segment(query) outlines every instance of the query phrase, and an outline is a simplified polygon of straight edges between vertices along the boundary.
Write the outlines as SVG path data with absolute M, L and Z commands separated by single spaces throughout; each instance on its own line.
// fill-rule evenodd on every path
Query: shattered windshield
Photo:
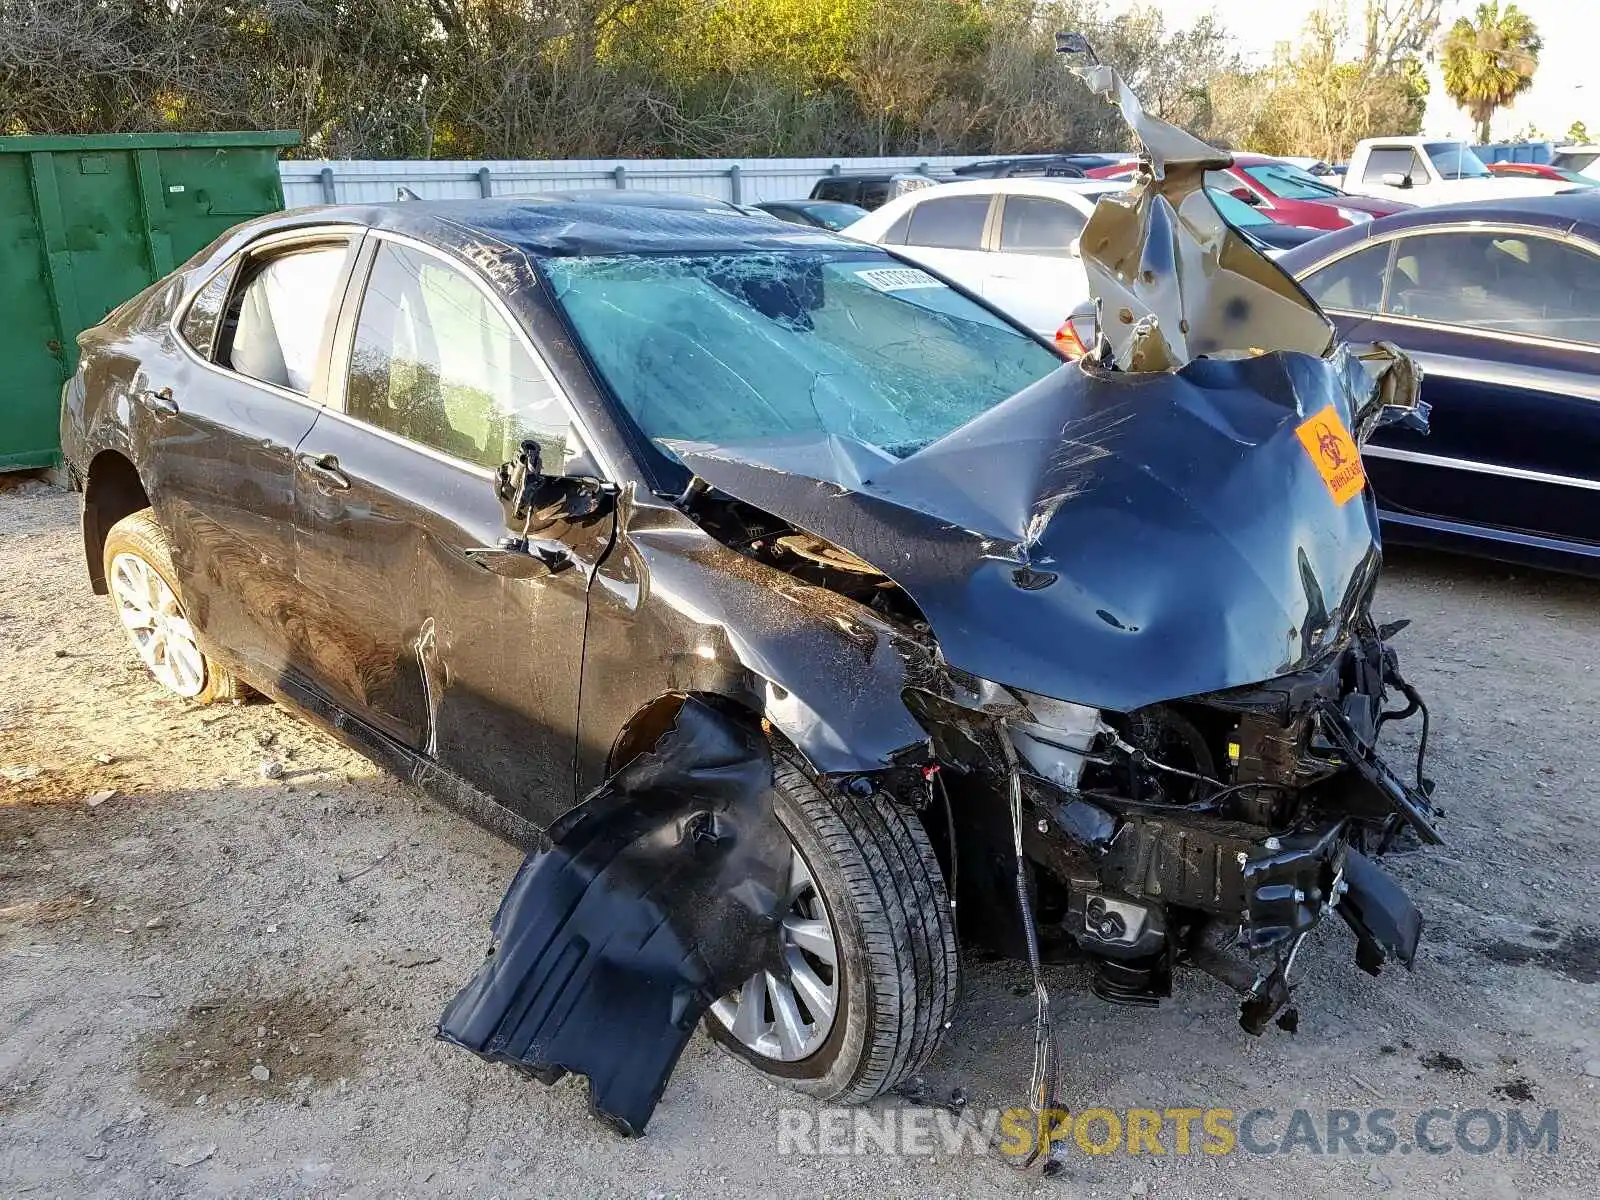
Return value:
M 904 458 L 1060 367 L 1061 359 L 1039 342 L 925 272 L 872 251 L 786 249 L 748 252 L 550 258 L 542 264 L 554 294 L 599 372 L 628 414 L 648 438 L 724 443 L 779 436 L 821 433 L 846 436 Z

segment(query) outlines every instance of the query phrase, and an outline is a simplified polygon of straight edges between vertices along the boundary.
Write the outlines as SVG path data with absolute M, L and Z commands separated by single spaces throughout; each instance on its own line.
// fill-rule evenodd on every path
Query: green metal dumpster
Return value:
M 283 194 L 277 163 L 278 149 L 299 143 L 298 132 L 270 132 L 0 137 L 0 471 L 56 465 L 59 461 L 59 399 L 62 385 L 76 368 L 76 335 L 243 219 L 282 208 Z

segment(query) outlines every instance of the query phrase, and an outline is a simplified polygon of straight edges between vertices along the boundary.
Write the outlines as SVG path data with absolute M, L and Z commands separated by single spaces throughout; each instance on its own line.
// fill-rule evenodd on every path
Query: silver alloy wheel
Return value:
M 158 682 L 182 698 L 193 698 L 203 690 L 206 680 L 205 664 L 191 627 L 174 592 L 160 574 L 138 555 L 121 551 L 112 558 L 109 584 L 119 615 L 136 651 Z
M 810 1056 L 826 1041 L 836 1014 L 840 981 L 835 931 L 821 895 L 798 848 L 792 849 L 789 885 L 781 928 L 782 954 L 787 970 L 783 975 L 763 970 L 711 1007 L 711 1014 L 743 1045 L 759 1056 L 790 1063 Z

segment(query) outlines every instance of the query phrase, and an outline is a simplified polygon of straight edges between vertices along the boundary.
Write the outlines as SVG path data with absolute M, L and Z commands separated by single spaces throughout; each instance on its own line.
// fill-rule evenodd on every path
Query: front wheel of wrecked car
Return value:
M 936 1048 L 953 1011 L 958 989 L 957 949 L 952 914 L 938 862 L 919 820 L 884 794 L 829 796 L 797 765 L 779 756 L 774 763 L 776 813 L 792 840 L 789 886 L 781 929 L 785 972 L 761 972 L 715 1004 L 707 1015 L 707 1031 L 723 1047 L 775 1081 L 830 1102 L 861 1103 L 888 1090 L 919 1070 Z

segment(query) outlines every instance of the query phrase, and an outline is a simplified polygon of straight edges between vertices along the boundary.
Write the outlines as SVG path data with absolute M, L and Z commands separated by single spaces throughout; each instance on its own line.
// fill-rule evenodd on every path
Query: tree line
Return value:
M 1128 134 L 1117 115 L 1065 70 L 1052 45 L 1056 29 L 1078 29 L 1123 73 L 1151 110 L 1225 146 L 1339 159 L 1363 135 L 1415 132 L 1427 97 L 1420 60 L 1437 38 L 1441 0 L 1357 0 L 1314 17 L 1301 42 L 1266 66 L 1247 66 L 1214 16 L 1172 28 L 1155 8 L 1112 11 L 1099 0 L 393 0 L 0 0 L 0 134 L 287 128 L 302 132 L 301 156 L 336 158 L 607 158 L 989 153 L 1127 148 Z

